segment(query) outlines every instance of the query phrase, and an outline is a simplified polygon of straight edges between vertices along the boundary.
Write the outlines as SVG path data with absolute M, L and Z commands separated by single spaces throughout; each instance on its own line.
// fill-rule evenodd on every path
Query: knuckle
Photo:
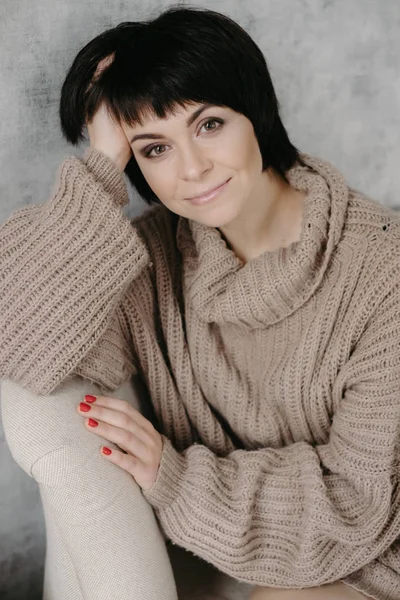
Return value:
M 150 434 L 154 434 L 155 430 L 156 431 L 154 426 L 152 422 L 151 424 L 151 421 L 148 421 L 147 425 L 147 429 Z
M 155 449 L 149 449 L 148 452 L 148 462 L 151 466 L 152 465 L 156 462 L 156 454 L 154 450 Z
M 152 432 L 145 430 L 144 436 L 145 436 L 146 441 L 150 446 L 154 446 L 156 445 L 156 441 L 155 430 L 151 431 Z
M 123 427 L 127 429 L 130 427 L 131 423 L 131 418 L 126 414 L 122 414 L 121 421 L 122 427 Z
M 131 446 L 132 445 L 133 437 L 132 433 L 128 432 L 130 431 L 123 430 L 120 434 L 120 438 L 121 443 L 127 447 Z
M 146 455 L 147 459 L 149 462 L 153 462 L 156 458 L 157 454 L 157 448 L 153 441 L 152 441 L 147 444 L 145 444 L 146 448 Z
M 151 465 L 154 460 L 154 454 L 151 448 L 146 444 L 145 443 L 142 455 L 143 457 L 143 462 L 147 465 Z

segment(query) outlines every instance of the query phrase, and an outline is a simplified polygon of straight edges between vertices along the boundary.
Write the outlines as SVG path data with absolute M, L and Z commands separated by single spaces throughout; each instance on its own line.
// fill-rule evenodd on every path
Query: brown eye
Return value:
M 216 124 L 218 125 L 210 128 L 206 128 L 206 131 L 213 131 L 220 128 L 221 125 L 222 127 L 223 121 L 222 119 L 210 118 L 212 119 L 208 119 L 204 124 L 203 127 L 205 127 L 211 123 L 212 124 Z
M 154 150 L 158 148 L 164 148 L 165 146 L 161 144 L 159 144 L 152 147 L 148 150 L 145 152 L 145 156 L 151 158 L 152 158 L 151 154 L 153 151 Z M 160 156 L 162 153 L 163 152 L 159 153 L 157 152 L 156 151 L 155 156 Z

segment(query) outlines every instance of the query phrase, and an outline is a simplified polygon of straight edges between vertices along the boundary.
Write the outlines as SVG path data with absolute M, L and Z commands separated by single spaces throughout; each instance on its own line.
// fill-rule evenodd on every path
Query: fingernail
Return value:
M 96 427 L 98 426 L 98 422 L 95 420 L 90 418 L 88 421 L 88 425 L 92 427 Z
M 86 404 L 81 402 L 79 406 L 79 409 L 83 412 L 87 412 L 91 410 L 91 406 L 90 406 Z
M 103 454 L 108 455 L 109 455 L 113 452 L 112 451 L 111 449 L 107 447 L 103 447 L 102 450 Z
M 90 395 L 85 395 L 84 399 L 85 401 L 86 402 L 91 403 L 96 402 L 94 401 L 98 398 L 96 396 Z

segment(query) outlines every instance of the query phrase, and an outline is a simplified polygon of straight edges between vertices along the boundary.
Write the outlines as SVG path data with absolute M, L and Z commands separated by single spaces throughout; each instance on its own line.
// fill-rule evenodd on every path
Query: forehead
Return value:
M 156 125 L 164 128 L 171 125 L 176 126 L 185 126 L 189 127 L 203 112 L 210 108 L 218 106 L 210 103 L 187 101 L 183 105 L 177 104 L 166 110 L 165 117 L 159 117 L 151 107 L 144 107 L 140 112 L 140 122 L 134 122 L 128 126 L 129 131 L 133 133 L 139 133 L 143 130 L 149 130 L 149 126 L 152 131 Z

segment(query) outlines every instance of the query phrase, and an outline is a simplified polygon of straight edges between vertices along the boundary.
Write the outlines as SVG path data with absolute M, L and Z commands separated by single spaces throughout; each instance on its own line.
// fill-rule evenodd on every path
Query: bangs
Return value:
M 188 104 L 201 101 L 205 94 L 193 94 L 193 90 L 188 90 L 184 93 L 175 87 L 171 87 L 159 80 L 157 82 L 149 76 L 147 80 L 138 81 L 132 78 L 124 78 L 116 65 L 93 86 L 87 95 L 85 110 L 90 120 L 99 107 L 100 103 L 104 102 L 111 114 L 119 124 L 124 123 L 131 127 L 138 125 L 142 126 L 147 119 L 166 119 L 176 113 L 180 107 L 184 108 Z
M 147 118 L 155 118 L 164 119 L 175 114 L 178 109 L 192 103 L 206 103 L 229 106 L 238 112 L 245 112 L 246 106 L 245 97 L 248 93 L 248 82 L 243 82 L 243 70 L 247 67 L 241 63 L 242 70 L 238 69 L 238 61 L 234 59 L 234 45 L 232 39 L 225 47 L 225 52 L 221 52 L 223 31 L 219 30 L 219 36 L 208 36 L 197 30 L 197 40 L 183 27 L 177 29 L 154 22 L 140 29 L 135 27 L 134 35 L 126 35 L 130 29 L 125 23 L 124 35 L 115 51 L 113 61 L 100 75 L 92 85 L 86 96 L 86 112 L 90 120 L 103 100 L 118 123 L 123 122 L 130 126 L 142 125 Z M 237 91 L 244 87 L 243 97 Z M 204 41 L 199 45 L 199 39 Z

